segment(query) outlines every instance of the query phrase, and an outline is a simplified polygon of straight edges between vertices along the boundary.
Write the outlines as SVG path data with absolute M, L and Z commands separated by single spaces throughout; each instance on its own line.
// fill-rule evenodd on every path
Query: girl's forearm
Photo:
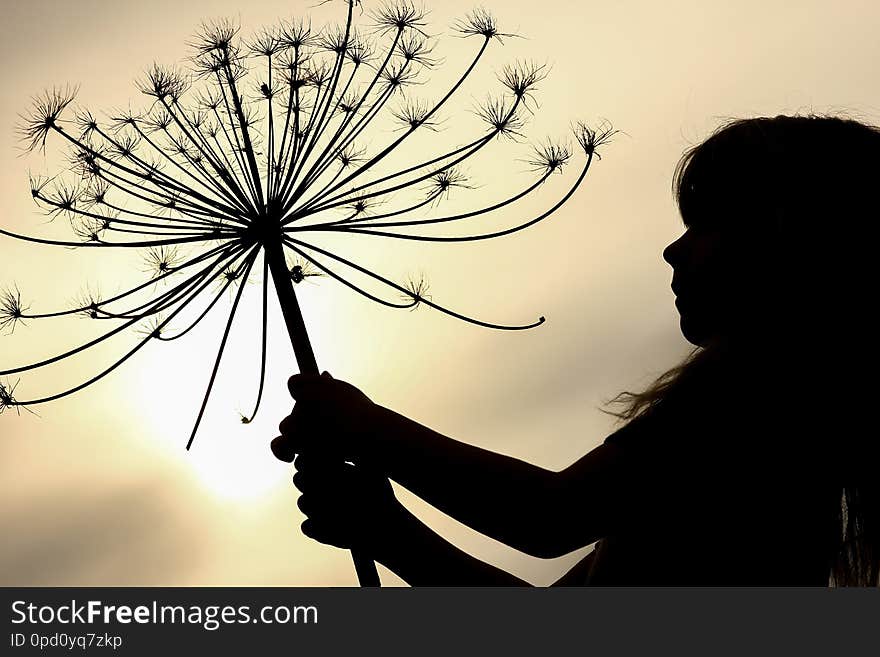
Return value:
M 530 586 L 530 584 L 502 570 L 478 560 L 459 549 L 441 537 L 401 506 L 396 528 L 370 556 L 387 567 L 412 586 Z
M 556 524 L 561 521 L 554 511 L 564 506 L 557 497 L 559 479 L 557 473 L 449 438 L 386 408 L 377 407 L 376 434 L 370 443 L 377 461 L 390 478 L 442 511 L 474 529 L 531 555 L 547 556 L 551 550 L 545 543 L 552 542 Z

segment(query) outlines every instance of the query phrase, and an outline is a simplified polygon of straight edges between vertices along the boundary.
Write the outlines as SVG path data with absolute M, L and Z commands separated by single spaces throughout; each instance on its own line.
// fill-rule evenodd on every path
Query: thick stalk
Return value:
M 306 374 L 320 374 L 300 309 L 284 256 L 280 235 L 278 240 L 267 240 L 265 247 L 265 254 L 281 307 L 300 372 Z M 380 586 L 378 572 L 373 561 L 359 550 L 352 548 L 352 555 L 359 582 L 362 587 L 371 586 Z

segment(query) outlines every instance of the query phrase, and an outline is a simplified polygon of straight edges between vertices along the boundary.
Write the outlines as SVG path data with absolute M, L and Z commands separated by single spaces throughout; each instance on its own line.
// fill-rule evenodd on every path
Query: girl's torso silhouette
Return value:
M 839 522 L 840 489 L 835 487 L 821 446 L 824 422 L 812 416 L 804 398 L 783 402 L 795 396 L 774 385 L 774 378 L 753 370 L 747 382 L 732 368 L 718 368 L 684 395 L 670 398 L 609 436 L 604 443 L 619 452 L 621 465 L 613 503 L 618 519 L 608 534 L 598 543 L 587 581 L 595 585 L 828 585 L 830 559 Z

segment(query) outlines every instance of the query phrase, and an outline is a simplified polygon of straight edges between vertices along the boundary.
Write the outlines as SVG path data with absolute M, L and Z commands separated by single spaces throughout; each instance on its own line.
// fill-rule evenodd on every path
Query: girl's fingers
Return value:
M 305 497 L 305 495 L 300 495 L 297 499 L 296 505 L 302 513 L 306 515 L 310 515 L 308 511 L 309 506 L 309 502 Z
M 334 378 L 325 370 L 321 375 L 313 374 L 295 374 L 288 379 L 288 388 L 291 395 L 294 399 L 307 398 L 313 395 Z
M 311 538 L 315 538 L 314 523 L 311 519 L 307 519 L 301 523 L 300 527 L 303 534 Z
M 346 539 L 344 535 L 334 531 L 326 526 L 311 519 L 307 519 L 301 525 L 301 530 L 304 535 L 312 539 L 325 544 L 348 549 L 352 543 L 351 539 Z
M 270 444 L 271 450 L 277 459 L 289 463 L 294 461 L 295 452 L 290 441 L 282 435 L 272 440 Z
M 331 465 L 325 461 L 317 463 L 314 458 L 304 461 L 309 465 L 302 467 L 303 456 L 299 455 L 294 462 L 297 469 L 291 480 L 294 486 L 302 492 L 313 492 L 323 496 L 338 496 L 356 492 L 357 486 L 356 474 L 353 466 L 344 463 Z

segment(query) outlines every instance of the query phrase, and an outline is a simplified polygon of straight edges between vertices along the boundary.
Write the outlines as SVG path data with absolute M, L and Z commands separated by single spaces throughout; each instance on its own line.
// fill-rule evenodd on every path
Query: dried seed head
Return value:
M 511 37 L 516 35 L 509 33 L 503 33 L 499 31 L 496 19 L 484 8 L 478 8 L 467 14 L 465 18 L 458 21 L 455 25 L 455 29 L 465 37 L 479 35 L 484 37 L 487 41 L 493 38 L 495 38 L 502 42 L 504 37 Z
M 433 106 L 422 101 L 406 100 L 400 108 L 391 111 L 391 115 L 406 127 L 414 130 L 420 127 L 424 127 L 433 131 L 437 130 L 437 121 L 428 119 Z
M 438 195 L 448 195 L 451 189 L 456 187 L 470 189 L 473 187 L 467 184 L 467 178 L 458 168 L 454 167 L 440 172 L 432 177 L 430 185 L 427 190 L 429 196 Z
M 144 261 L 147 273 L 151 273 L 155 277 L 167 274 L 174 271 L 181 263 L 183 259 L 177 246 L 161 246 L 148 249 L 144 255 Z
M 72 305 L 73 309 L 79 312 L 80 315 L 91 319 L 98 319 L 102 315 L 101 305 L 103 301 L 100 292 L 91 290 L 90 288 L 86 288 L 74 301 Z
M 199 110 L 194 110 L 189 113 L 189 121 L 194 129 L 200 130 L 205 123 L 207 119 L 207 113 L 203 111 Z
M 193 64 L 192 69 L 193 73 L 196 78 L 213 80 L 220 76 L 225 77 L 224 65 L 224 61 L 231 61 L 224 56 L 212 53 L 198 56 L 193 58 Z
M 111 229 L 114 219 L 120 215 L 119 211 L 111 209 L 105 209 L 101 212 L 99 212 L 100 218 L 95 218 L 101 223 L 101 232 Z
M 308 58 L 294 50 L 288 49 L 281 53 L 276 59 L 274 63 L 274 67 L 286 85 L 294 87 L 294 91 L 303 88 L 309 84 L 308 80 L 305 75 L 305 68 Z
M 90 243 L 101 243 L 101 233 L 105 230 L 109 223 L 97 218 L 87 217 L 89 218 L 82 218 L 71 224 L 75 235 L 85 242 Z
M 409 30 L 424 34 L 426 11 L 422 8 L 416 8 L 413 3 L 406 0 L 399 0 L 388 4 L 373 12 L 372 17 L 375 24 L 375 30 L 379 33 L 384 34 L 390 31 L 402 31 Z
M 80 110 L 76 111 L 74 121 L 80 130 L 80 135 L 81 139 L 85 139 L 91 136 L 93 132 L 99 129 L 97 121 L 90 111 L 81 108 Z
M 163 192 L 163 197 L 161 201 L 158 200 L 154 201 L 158 207 L 155 213 L 158 216 L 164 216 L 173 217 L 178 210 L 180 202 L 183 197 L 181 193 L 175 190 L 171 190 Z
M 158 100 L 176 102 L 189 86 L 189 81 L 183 73 L 155 63 L 145 74 L 145 78 L 137 83 L 141 92 Z
M 169 113 L 163 109 L 161 109 L 143 118 L 143 123 L 149 132 L 167 131 L 169 127 L 173 122 L 173 119 Z
M 188 162 L 193 158 L 193 150 L 187 137 L 180 132 L 173 134 L 171 132 L 167 132 L 166 134 L 169 144 L 166 151 L 172 154 L 181 156 L 185 160 Z
M 101 157 L 108 158 L 111 153 L 110 149 L 106 147 L 95 147 L 84 142 L 82 146 L 75 146 L 71 150 L 68 158 L 74 172 L 78 173 L 82 179 L 89 179 L 98 176 L 102 171 L 103 162 Z
M 55 87 L 51 90 L 33 97 L 30 113 L 26 115 L 20 115 L 16 130 L 20 138 L 25 144 L 24 148 L 28 152 L 38 149 L 45 150 L 45 142 L 49 131 L 53 129 L 61 130 L 59 123 L 59 118 L 62 112 L 72 103 L 79 88 L 66 86 L 64 87 Z
M 306 70 L 306 74 L 305 79 L 307 79 L 309 84 L 316 87 L 321 87 L 325 85 L 332 79 L 333 73 L 331 66 L 327 61 L 323 60 L 316 63 L 310 62 Z
M 112 145 L 112 150 L 116 155 L 128 159 L 132 159 L 141 142 L 139 136 L 127 134 L 118 138 Z
M 607 120 L 603 120 L 598 128 L 592 129 L 582 122 L 578 122 L 574 128 L 575 137 L 588 156 L 594 154 L 597 158 L 601 159 L 600 155 L 595 149 L 610 141 L 613 136 L 618 133 Z
M 158 159 L 158 155 L 149 154 L 141 157 L 143 161 L 141 177 L 147 181 L 151 181 L 155 179 L 158 173 L 162 171 L 165 165 L 164 161 Z
M 357 149 L 352 144 L 348 144 L 337 156 L 342 168 L 346 168 L 364 160 L 365 158 L 366 148 Z
M 354 92 L 349 92 L 346 96 L 339 100 L 336 110 L 340 113 L 346 115 L 353 113 L 358 107 L 360 100 L 360 96 Z
M 560 172 L 564 166 L 570 159 L 572 155 L 570 148 L 567 145 L 548 142 L 541 145 L 535 146 L 533 158 L 527 161 L 533 171 L 549 174 L 556 172 Z
M 536 90 L 537 84 L 546 78 L 548 73 L 546 65 L 539 65 L 533 62 L 510 65 L 505 67 L 499 79 L 516 97 L 523 100 L 529 99 L 534 100 L 532 93 Z
M 45 187 L 55 179 L 40 175 L 35 175 L 30 172 L 28 174 L 30 188 L 32 196 L 35 200 L 41 199 L 42 194 Z
M 13 395 L 14 391 L 17 386 L 17 383 L 10 386 L 7 381 L 7 384 L 0 383 L 0 414 L 2 414 L 7 408 L 19 406 L 18 402 L 14 399 Z
M 248 69 L 236 47 L 225 51 L 215 50 L 193 57 L 193 71 L 196 77 L 209 78 L 216 82 L 218 77 L 222 79 L 225 85 L 231 77 L 233 82 L 238 81 L 248 73 Z
M 202 131 L 204 135 L 213 140 L 219 134 L 221 127 L 218 122 L 208 121 L 202 126 Z M 223 180 L 228 183 L 231 179 L 226 171 L 225 167 L 222 167 L 220 175 Z
M 386 67 L 382 72 L 381 77 L 387 88 L 397 90 L 416 83 L 418 71 L 411 69 L 406 62 L 398 65 Z
M 146 339 L 161 339 L 164 331 L 164 317 L 160 314 L 146 320 L 143 326 L 135 331 Z
M 80 196 L 80 200 L 85 207 L 91 208 L 97 205 L 103 205 L 106 201 L 106 196 L 110 188 L 108 184 L 101 180 L 97 180 L 92 182 L 90 186 L 83 191 Z
M 271 57 L 287 47 L 285 42 L 275 28 L 263 28 L 253 37 L 247 42 L 246 47 L 252 55 Z
M 226 18 L 203 23 L 189 44 L 195 51 L 197 56 L 218 53 L 230 53 L 237 50 L 234 42 L 241 27 L 230 19 Z
M 62 180 L 57 182 L 49 193 L 41 195 L 40 199 L 50 206 L 48 214 L 53 217 L 65 213 L 72 217 L 76 216 L 75 210 L 81 194 L 81 190 L 78 185 L 71 184 Z
M 117 132 L 126 128 L 137 128 L 137 120 L 141 120 L 142 116 L 134 113 L 130 108 L 123 110 L 119 110 L 109 117 L 110 122 L 109 126 L 112 131 Z
M 220 276 L 223 282 L 233 283 L 241 278 L 242 272 L 236 269 L 231 267 L 226 267 L 222 272 Z
M 436 64 L 436 60 L 430 57 L 433 47 L 426 38 L 417 34 L 411 34 L 402 38 L 397 47 L 397 54 L 408 62 L 414 62 L 419 64 L 424 67 L 429 68 Z
M 290 87 L 290 91 L 295 92 L 299 91 L 312 84 L 312 80 L 309 71 L 298 66 L 292 68 L 284 67 L 279 70 L 281 80 L 286 86 Z M 290 102 L 292 112 L 299 108 L 302 104 L 302 98 L 298 101 L 295 94 L 293 98 Z M 296 105 L 299 102 L 300 106 Z
M 12 288 L 8 288 L 0 292 L 0 330 L 9 329 L 9 334 L 13 333 L 18 323 L 22 322 L 24 313 L 27 309 L 22 305 L 20 292 L 16 286 Z
M 524 124 L 523 120 L 518 116 L 512 105 L 503 99 L 495 98 L 489 98 L 475 113 L 492 128 L 498 136 L 503 136 L 513 140 L 524 137 L 520 131 Z
M 430 299 L 430 295 L 427 294 L 429 289 L 429 284 L 424 274 L 420 273 L 418 276 L 410 277 L 404 285 L 406 292 L 402 293 L 402 297 L 405 301 L 412 302 L 411 309 L 414 310 L 426 299 Z
M 48 180 L 31 178 L 32 196 L 53 213 L 72 215 L 74 231 L 94 246 L 124 245 L 103 235 L 128 236 L 126 245 L 184 243 L 199 253 L 191 262 L 207 261 L 203 287 L 240 285 L 246 281 L 257 257 L 259 233 L 251 227 L 266 217 L 278 222 L 291 247 L 322 254 L 321 248 L 292 238 L 299 231 L 321 230 L 345 222 L 318 223 L 324 211 L 347 211 L 350 233 L 368 232 L 369 221 L 415 211 L 447 195 L 453 187 L 468 187 L 466 176 L 444 163 L 452 160 L 435 152 L 414 152 L 414 166 L 384 177 L 378 165 L 388 154 L 387 166 L 399 156 L 398 140 L 352 172 L 348 167 L 365 158 L 349 142 L 382 122 L 388 95 L 417 82 L 419 72 L 434 65 L 433 42 L 423 30 L 425 12 L 406 0 L 391 0 L 375 14 L 377 31 L 395 40 L 377 83 L 364 92 L 352 66 L 374 67 L 372 44 L 354 31 L 332 29 L 316 36 L 303 21 L 259 32 L 242 46 L 236 25 L 228 20 L 203 26 L 193 45 L 191 66 L 183 73 L 154 64 L 138 85 L 151 99 L 136 117 L 130 109 L 99 123 L 89 111 L 76 112 L 74 128 L 57 118 L 74 97 L 57 91 L 47 95 L 21 130 L 31 149 L 43 145 L 50 129 L 77 142 L 73 163 L 92 178 L 45 193 Z M 147 251 L 148 282 L 107 302 L 89 292 L 71 312 L 96 319 L 134 319 L 149 338 L 159 338 L 160 320 L 153 311 L 190 302 L 185 287 L 176 287 L 179 304 L 151 289 L 160 277 L 183 274 L 184 259 L 172 247 Z M 484 144 L 497 134 L 515 138 L 522 123 L 520 107 L 544 75 L 542 66 L 519 65 L 506 69 L 501 79 L 509 91 L 506 101 L 491 101 L 479 113 L 491 126 L 475 144 Z M 533 326 L 497 326 L 458 314 L 430 301 L 425 276 L 410 279 L 405 287 L 326 250 L 326 255 L 390 287 L 392 296 L 388 301 L 349 283 L 350 288 L 386 305 L 414 308 L 423 303 L 463 320 L 495 328 L 516 330 Z M 504 36 L 486 10 L 478 10 L 459 23 L 460 35 L 481 35 L 479 47 Z M 437 124 L 430 105 L 404 98 L 394 116 L 409 129 Z M 305 254 L 302 260 L 288 265 L 290 280 L 298 284 L 321 273 L 348 282 Z M 559 146 L 539 148 L 531 164 L 549 172 L 558 171 L 571 156 Z M 25 316 L 18 296 L 0 294 L 0 326 L 13 328 Z M 430 194 L 412 206 L 385 213 L 381 203 L 402 189 Z M 372 231 L 386 236 L 467 241 L 492 237 L 503 233 L 445 237 Z M 111 312 L 124 306 L 123 297 L 136 292 L 153 297 L 135 310 Z M 196 71 L 204 90 L 187 103 L 185 95 Z M 584 148 L 592 148 L 605 137 L 581 130 Z M 462 162 L 481 149 L 462 146 L 452 152 Z M 7 386 L 0 388 L 0 411 L 14 401 Z M 262 80 L 257 72 L 240 85 L 250 66 L 266 71 Z M 470 66 L 448 94 L 454 94 L 471 72 Z M 272 105 L 253 99 L 252 80 L 257 80 L 257 98 L 273 100 Z M 353 179 L 369 173 L 370 182 L 357 186 Z M 384 225 L 415 225 L 427 222 L 401 220 Z M 330 111 L 340 96 L 339 109 L 347 119 Z M 492 208 L 461 214 L 456 219 L 480 214 Z M 382 184 L 399 176 L 401 184 Z M 399 292 L 406 302 L 394 303 Z M 357 1 L 346 0 L 350 10 Z
M 371 209 L 372 205 L 368 199 L 362 198 L 357 199 L 348 206 L 351 212 L 355 215 L 363 215 L 367 213 Z
M 374 46 L 369 42 L 359 35 L 355 34 L 350 39 L 346 52 L 346 56 L 356 67 L 369 62 L 372 58 L 374 54 Z
M 345 53 L 354 34 L 349 33 L 347 34 L 345 29 L 335 26 L 320 34 L 315 45 L 318 49 L 333 53 L 338 56 Z
M 314 44 L 315 38 L 311 30 L 311 23 L 302 19 L 283 23 L 278 33 L 278 37 L 285 46 L 296 51 Z
M 202 110 L 208 112 L 212 112 L 218 109 L 222 103 L 222 99 L 219 93 L 215 94 L 212 89 L 201 89 L 196 95 L 195 100 L 196 106 Z

